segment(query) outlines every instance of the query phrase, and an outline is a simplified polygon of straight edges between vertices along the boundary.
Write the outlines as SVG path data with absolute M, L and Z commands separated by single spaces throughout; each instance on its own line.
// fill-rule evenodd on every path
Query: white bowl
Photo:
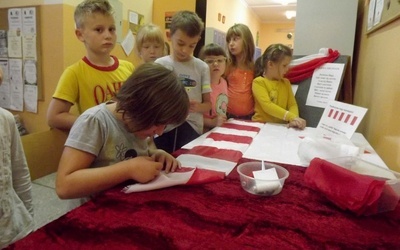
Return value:
M 280 193 L 284 185 L 285 180 L 289 176 L 289 172 L 284 168 L 276 164 L 265 162 L 264 161 L 265 169 L 275 168 L 278 176 L 279 180 L 256 180 L 253 176 L 253 171 L 257 171 L 262 169 L 261 162 L 247 162 L 239 165 L 237 168 L 240 178 L 241 185 L 244 190 L 252 194 L 266 196 L 270 196 L 275 195 Z

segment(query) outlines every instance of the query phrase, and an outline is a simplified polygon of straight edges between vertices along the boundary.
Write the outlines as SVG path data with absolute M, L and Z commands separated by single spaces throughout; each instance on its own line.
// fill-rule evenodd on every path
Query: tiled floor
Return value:
M 48 223 L 58 218 L 63 215 L 70 210 L 68 201 L 59 199 L 55 191 L 55 173 L 51 174 L 35 180 L 32 183 L 32 192 L 34 208 L 35 229 L 39 228 Z

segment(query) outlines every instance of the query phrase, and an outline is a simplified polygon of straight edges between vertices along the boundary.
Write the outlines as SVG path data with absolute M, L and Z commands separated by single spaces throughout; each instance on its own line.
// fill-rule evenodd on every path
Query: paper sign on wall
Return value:
M 336 96 L 340 83 L 344 68 L 344 64 L 338 63 L 326 63 L 314 70 L 311 82 L 309 93 L 307 97 L 306 105 L 316 107 L 325 108 L 327 104 L 330 100 L 335 100 Z
M 357 106 L 336 101 L 330 101 L 326 107 L 318 125 L 316 129 L 320 132 L 326 134 L 343 135 L 350 139 L 354 133 L 367 111 L 367 109 L 362 107 Z

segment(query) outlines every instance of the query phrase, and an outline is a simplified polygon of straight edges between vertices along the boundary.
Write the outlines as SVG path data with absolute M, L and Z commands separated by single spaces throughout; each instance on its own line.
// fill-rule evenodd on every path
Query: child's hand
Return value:
M 217 127 L 221 126 L 225 121 L 226 123 L 227 117 L 222 115 L 219 115 L 215 118 L 216 122 L 215 126 L 219 126 Z
M 288 122 L 288 127 L 298 128 L 299 129 L 303 130 L 306 126 L 306 120 L 303 119 L 299 117 L 298 117 L 294 119 L 289 123 Z
M 182 167 L 181 166 L 180 162 L 177 160 L 171 155 L 163 150 L 157 149 L 151 156 L 153 160 L 162 164 L 166 173 L 173 172 L 178 168 Z
M 129 164 L 129 166 L 132 166 L 132 171 L 130 171 L 132 175 L 132 179 L 133 179 L 141 183 L 146 183 L 152 180 L 159 175 L 160 171 L 162 170 L 163 164 L 154 160 L 153 158 L 149 157 L 139 156 L 128 160 Z

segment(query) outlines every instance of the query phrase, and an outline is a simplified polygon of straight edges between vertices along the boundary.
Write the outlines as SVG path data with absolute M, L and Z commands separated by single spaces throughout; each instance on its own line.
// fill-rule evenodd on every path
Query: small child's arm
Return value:
M 205 113 L 210 111 L 211 107 L 210 93 L 203 93 L 202 96 L 202 102 L 201 102 L 190 100 L 190 112 L 201 113 Z
M 147 156 L 140 156 L 122 161 L 116 163 L 108 166 L 98 167 L 92 168 L 90 167 L 96 156 L 87 152 L 66 146 L 63 151 L 57 171 L 56 184 L 56 191 L 58 196 L 62 199 L 81 198 L 106 190 L 124 181 L 132 179 L 141 183 L 146 183 L 152 180 L 158 176 L 163 166 L 152 158 Z
M 50 103 L 47 112 L 47 122 L 49 126 L 53 128 L 57 128 L 63 130 L 70 130 L 77 118 L 77 116 L 69 112 L 72 105 L 70 102 L 63 100 L 55 98 L 53 98 Z

